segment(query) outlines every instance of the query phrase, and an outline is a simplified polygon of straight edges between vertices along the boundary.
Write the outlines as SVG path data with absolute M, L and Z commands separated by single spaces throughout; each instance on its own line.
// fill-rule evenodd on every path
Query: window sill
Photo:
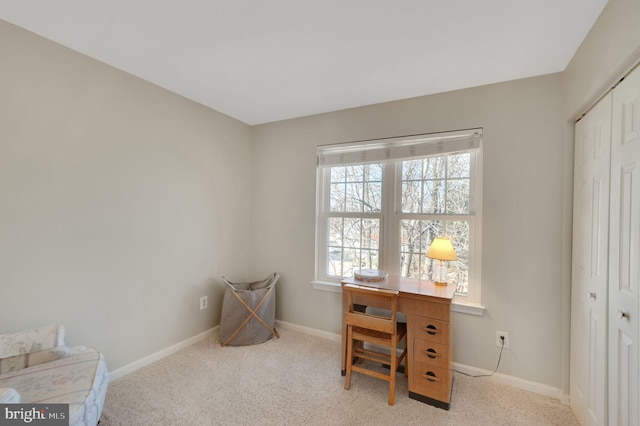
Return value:
M 467 304 L 459 302 L 455 300 L 452 303 L 451 311 L 458 313 L 461 313 L 478 316 L 483 316 L 485 310 L 484 306 L 476 304 Z
M 486 307 L 479 305 L 475 304 L 471 304 L 461 303 L 454 300 L 452 303 L 451 311 L 458 313 L 461 313 L 478 316 L 483 316 Z M 314 289 L 323 291 L 327 291 L 337 293 L 341 293 L 341 284 L 339 283 L 327 281 L 312 281 L 311 284 Z
M 338 293 L 342 293 L 341 284 L 339 283 L 328 281 L 312 281 L 311 284 L 314 289 L 319 290 L 328 291 Z

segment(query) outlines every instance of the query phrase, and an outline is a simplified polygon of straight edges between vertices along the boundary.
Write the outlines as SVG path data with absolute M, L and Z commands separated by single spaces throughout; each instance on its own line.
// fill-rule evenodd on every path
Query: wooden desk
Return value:
M 451 341 L 451 302 L 455 292 L 455 286 L 437 286 L 431 281 L 395 276 L 390 276 L 383 282 L 368 282 L 356 280 L 352 277 L 343 280 L 342 284 L 354 284 L 371 287 L 399 290 L 398 310 L 405 314 L 407 322 L 407 334 L 406 338 L 407 352 L 406 365 L 408 369 L 408 386 L 410 398 L 449 410 L 452 385 L 451 362 L 452 358 Z M 344 319 L 346 308 L 346 297 L 343 291 L 342 304 L 342 354 L 341 363 L 342 375 L 346 375 L 346 326 Z M 355 302 L 367 306 L 375 306 L 374 302 L 359 297 Z

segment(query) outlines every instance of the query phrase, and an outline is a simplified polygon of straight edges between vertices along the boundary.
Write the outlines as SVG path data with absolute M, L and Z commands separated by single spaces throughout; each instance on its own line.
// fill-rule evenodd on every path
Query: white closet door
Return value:
M 639 380 L 639 360 L 638 353 L 640 300 L 639 296 L 640 238 L 640 69 L 637 69 L 615 88 L 613 99 L 611 164 L 610 237 L 609 290 L 610 305 L 609 312 L 609 425 L 636 426 L 640 424 L 640 403 L 638 390 Z
M 611 93 L 604 98 L 575 125 L 574 190 L 574 218 L 573 231 L 571 347 L 570 392 L 571 407 L 582 425 L 605 425 L 607 417 L 607 384 L 606 380 L 607 324 L 608 232 L 611 124 Z

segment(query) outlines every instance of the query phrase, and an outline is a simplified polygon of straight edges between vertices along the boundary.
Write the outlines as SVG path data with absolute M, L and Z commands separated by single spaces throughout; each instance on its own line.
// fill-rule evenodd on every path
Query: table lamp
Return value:
M 435 238 L 426 253 L 426 257 L 433 259 L 438 260 L 437 269 L 435 264 L 433 265 L 432 278 L 436 285 L 447 285 L 447 278 L 448 268 L 444 261 L 454 261 L 458 259 L 449 238 L 445 236 Z

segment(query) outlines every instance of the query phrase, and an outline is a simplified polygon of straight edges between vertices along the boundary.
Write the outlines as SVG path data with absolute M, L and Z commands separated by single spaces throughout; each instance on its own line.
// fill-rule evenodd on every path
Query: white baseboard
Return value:
M 283 329 L 288 329 L 317 337 L 323 338 L 329 340 L 340 342 L 341 340 L 341 335 L 307 327 L 284 321 L 276 320 L 276 325 Z
M 560 389 L 554 387 L 499 373 L 495 373 L 490 379 L 510 386 L 539 394 L 557 399 L 565 405 L 569 405 L 569 396 Z M 341 341 L 341 334 L 327 332 L 283 321 L 276 320 L 277 327 L 291 330 L 334 341 Z M 475 375 L 490 374 L 490 371 L 467 365 L 458 363 L 453 363 L 453 368 L 471 375 Z
M 560 400 L 560 402 L 566 405 L 569 405 L 569 396 L 560 389 L 547 385 L 499 373 L 495 373 L 490 377 L 488 379 L 514 387 Z M 453 362 L 453 368 L 462 372 L 473 375 L 482 375 L 492 373 L 490 371 L 467 365 Z
M 109 373 L 109 381 L 113 381 L 135 371 L 152 363 L 175 353 L 202 340 L 206 339 L 214 335 L 220 327 L 218 326 L 212 328 L 159 351 L 115 370 Z
M 175 353 L 197 342 L 213 336 L 218 330 L 219 326 L 215 327 L 155 353 L 129 364 L 111 372 L 110 373 L 110 382 L 152 363 Z M 517 388 L 554 398 L 560 400 L 564 405 L 569 405 L 569 395 L 565 394 L 561 389 L 535 382 L 499 373 L 495 373 L 489 379 Z M 295 324 L 286 321 L 276 320 L 276 326 L 283 329 L 287 329 L 337 342 L 341 341 L 341 335 Z M 468 374 L 477 375 L 490 374 L 490 371 L 467 365 L 458 363 L 453 363 L 453 368 Z

